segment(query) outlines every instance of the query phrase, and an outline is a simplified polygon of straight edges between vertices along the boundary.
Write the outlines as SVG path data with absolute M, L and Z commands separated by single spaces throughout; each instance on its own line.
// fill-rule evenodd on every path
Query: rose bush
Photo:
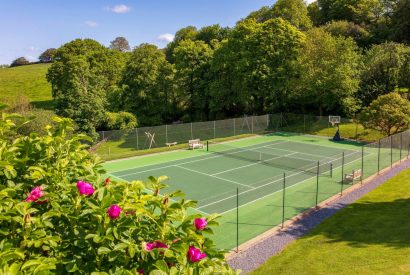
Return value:
M 208 234 L 212 234 L 212 227 L 217 225 L 217 215 L 202 217 L 198 215 L 189 215 L 187 211 L 196 205 L 194 201 L 184 199 L 182 192 L 163 194 L 160 190 L 164 188 L 166 177 L 155 178 L 151 176 L 147 181 L 119 182 L 107 179 L 97 158 L 89 154 L 81 140 L 88 140 L 87 136 L 68 134 L 72 129 L 71 121 L 67 119 L 55 118 L 55 128 L 47 127 L 47 135 L 39 136 L 33 133 L 28 136 L 12 140 L 6 135 L 17 128 L 11 116 L 3 114 L 0 120 L 0 274 L 45 274 L 49 273 L 106 274 L 227 274 L 234 273 L 225 262 L 222 251 L 216 249 Z

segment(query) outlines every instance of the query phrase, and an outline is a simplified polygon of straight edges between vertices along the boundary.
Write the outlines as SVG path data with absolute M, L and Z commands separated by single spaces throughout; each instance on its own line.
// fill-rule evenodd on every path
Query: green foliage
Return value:
M 370 104 L 370 106 L 364 109 L 360 114 L 359 119 L 363 125 L 367 128 L 379 130 L 387 135 L 395 134 L 406 129 L 410 126 L 410 103 L 408 100 L 404 99 L 397 93 L 392 93 L 380 96 Z
M 111 51 L 92 39 L 78 39 L 66 44 L 59 48 L 56 54 L 55 61 L 48 71 L 47 79 L 52 85 L 52 93 L 56 103 L 56 114 L 73 119 L 78 126 L 80 131 L 87 133 L 94 136 L 96 128 L 103 122 L 107 105 L 107 92 L 115 86 L 119 79 L 125 60 L 125 55 L 118 51 Z
M 133 114 L 126 112 L 121 112 L 117 113 L 107 112 L 106 115 L 105 126 L 105 130 L 118 130 L 133 129 L 137 127 L 138 123 L 137 124 L 137 119 Z
M 19 127 L 17 131 L 18 134 L 26 136 L 30 135 L 30 133 L 35 132 L 40 135 L 43 136 L 47 134 L 48 133 L 47 126 L 52 124 L 53 126 L 54 122 L 53 118 L 55 117 L 55 113 L 53 111 L 37 109 L 34 109 L 30 111 L 24 114 L 24 115 L 29 121 L 25 124 Z
M 178 111 L 175 101 L 175 97 L 173 83 L 173 78 L 174 74 L 172 65 L 166 60 L 164 52 L 160 50 L 154 45 L 143 44 L 133 50 L 132 55 L 125 68 L 125 72 L 120 83 L 121 87 L 121 106 L 123 110 L 130 112 L 136 115 L 142 125 L 157 125 L 162 123 L 166 118 L 170 119 L 171 109 L 174 113 Z
M 297 62 L 301 71 L 300 76 L 300 80 L 296 83 L 297 99 L 308 107 L 310 106 L 318 108 L 320 115 L 325 111 L 338 110 L 339 113 L 343 112 L 351 115 L 357 111 L 358 105 L 354 98 L 359 86 L 359 80 L 360 57 L 357 51 L 357 47 L 352 39 L 341 37 L 334 37 L 320 28 L 310 30 L 307 34 L 307 40 Z
M 410 0 L 398 0 L 393 12 L 393 14 L 391 18 L 392 20 L 392 24 L 393 36 L 396 40 L 396 41 L 404 43 L 410 43 Z
M 358 96 L 366 106 L 369 104 L 379 96 L 393 91 L 397 88 L 404 87 L 409 87 L 408 77 L 410 74 L 410 68 L 409 64 L 410 60 L 410 47 L 400 44 L 391 42 L 372 46 L 366 53 L 364 59 L 364 69 L 361 78 L 361 87 Z
M 161 190 L 166 186 L 163 182 L 167 177 L 155 178 L 151 176 L 146 184 L 140 181 L 126 182 L 107 181 L 102 178 L 102 171 L 98 160 L 91 156 L 81 142 L 86 137 L 78 134 L 68 139 L 67 131 L 72 131 L 70 119 L 55 118 L 56 128 L 49 127 L 48 136 L 40 137 L 34 133 L 28 136 L 9 141 L 5 133 L 14 130 L 16 126 L 12 121 L 12 115 L 3 115 L 0 121 L 0 190 L 0 236 L 0 273 L 10 274 L 23 273 L 31 274 L 64 273 L 89 274 L 93 272 L 103 274 L 233 274 L 224 261 L 222 252 L 215 249 L 212 240 L 208 237 L 216 223 L 217 214 L 206 217 L 208 226 L 203 231 L 195 228 L 192 221 L 200 215 L 188 215 L 186 211 L 195 206 L 195 202 L 183 199 L 183 194 L 179 191 L 169 194 L 160 194 Z M 187 256 L 190 245 L 206 253 L 206 258 L 192 263 Z M 121 209 L 118 217 L 108 210 L 113 205 L 118 205 Z M 168 248 L 151 248 L 155 242 L 162 242 Z M 87 193 L 79 187 L 87 183 L 78 181 L 90 181 Z
M 349 37 L 353 39 L 359 46 L 364 47 L 368 45 L 370 41 L 371 35 L 365 28 L 352 22 L 344 21 L 333 21 L 323 26 L 325 27 L 322 27 L 328 32 L 335 36 L 342 36 L 347 38 Z
M 241 113 L 266 113 L 281 110 L 286 106 L 291 82 L 297 73 L 295 62 L 305 38 L 304 34 L 299 31 L 285 20 L 278 18 L 259 23 L 252 19 L 240 22 L 232 32 L 228 40 L 224 42 L 216 49 L 211 69 L 214 76 L 211 88 L 212 99 L 211 104 L 211 110 L 216 113 L 224 113 L 229 115 Z
M 309 18 L 308 13 L 307 7 L 304 1 L 300 0 L 279 0 L 271 7 L 263 7 L 259 10 L 250 14 L 246 19 L 254 19 L 258 22 L 264 22 L 271 19 L 277 18 L 281 18 L 286 20 L 294 26 L 301 30 L 305 30 L 309 29 L 312 25 L 311 19 Z
M 191 120 L 208 120 L 210 99 L 208 85 L 210 79 L 208 74 L 210 63 L 213 55 L 213 51 L 204 41 L 198 41 L 184 40 L 179 43 L 178 47 L 175 48 L 173 57 L 175 61 L 175 67 L 176 71 L 175 80 L 178 85 L 178 94 L 180 99 L 185 104 Z
M 24 65 L 28 65 L 30 62 L 24 57 L 20 57 L 16 59 L 10 64 L 10 67 L 15 67 Z
M 54 48 L 50 48 L 46 50 L 39 56 L 39 58 L 40 62 L 45 63 L 54 61 L 53 60 L 57 50 Z

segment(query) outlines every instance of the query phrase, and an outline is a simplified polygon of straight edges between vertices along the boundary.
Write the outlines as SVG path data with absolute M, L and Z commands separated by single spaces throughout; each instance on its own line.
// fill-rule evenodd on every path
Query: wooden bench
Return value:
M 189 140 L 189 148 L 192 149 L 203 148 L 204 146 L 204 144 L 199 140 L 201 139 L 195 139 L 193 140 Z
M 177 142 L 172 142 L 170 143 L 165 143 L 167 147 L 168 146 L 169 147 L 177 145 Z
M 353 181 L 361 178 L 362 176 L 362 170 L 360 169 L 356 170 L 353 170 L 351 174 L 345 174 L 344 177 L 345 181 L 353 182 Z

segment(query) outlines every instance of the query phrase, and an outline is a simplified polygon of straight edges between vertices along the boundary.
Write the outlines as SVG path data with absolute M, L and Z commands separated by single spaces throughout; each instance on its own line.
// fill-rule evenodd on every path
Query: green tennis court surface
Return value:
M 105 167 L 111 176 L 121 180 L 129 181 L 138 179 L 143 180 L 150 176 L 158 177 L 164 175 L 169 176 L 167 192 L 182 190 L 188 198 L 198 201 L 197 211 L 204 214 L 222 213 L 221 226 L 217 229 L 215 239 L 219 247 L 229 249 L 252 238 L 281 223 L 283 215 L 286 220 L 292 217 L 339 192 L 351 184 L 341 185 L 343 173 L 350 173 L 354 169 L 358 169 L 362 167 L 362 153 L 366 161 L 363 165 L 374 166 L 376 148 L 368 148 L 362 152 L 361 144 L 347 143 L 335 143 L 323 138 L 299 135 L 276 134 L 269 136 L 262 136 L 218 144 L 210 144 L 208 149 L 184 150 L 106 163 Z M 285 208 L 283 208 L 283 198 L 284 176 L 285 178 Z M 240 226 L 237 233 L 237 222 Z

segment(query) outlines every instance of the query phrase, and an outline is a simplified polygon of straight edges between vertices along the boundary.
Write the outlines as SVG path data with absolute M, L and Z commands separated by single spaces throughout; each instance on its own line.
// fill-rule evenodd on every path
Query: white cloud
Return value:
M 84 22 L 85 24 L 86 25 L 89 27 L 92 27 L 93 28 L 98 26 L 98 23 L 94 21 L 86 21 Z
M 34 46 L 31 46 L 27 49 L 30 51 L 37 51 L 40 49 Z
M 306 0 L 304 1 L 308 4 L 310 4 L 316 1 L 317 0 Z
M 105 8 L 106 10 L 116 13 L 127 13 L 131 11 L 131 7 L 129 6 L 123 5 L 125 4 L 119 4 L 121 5 L 116 5 L 112 7 L 109 6 Z
M 158 41 L 163 42 L 169 42 L 173 41 L 175 36 L 174 35 L 169 33 L 165 33 L 165 34 L 160 35 L 157 37 Z

